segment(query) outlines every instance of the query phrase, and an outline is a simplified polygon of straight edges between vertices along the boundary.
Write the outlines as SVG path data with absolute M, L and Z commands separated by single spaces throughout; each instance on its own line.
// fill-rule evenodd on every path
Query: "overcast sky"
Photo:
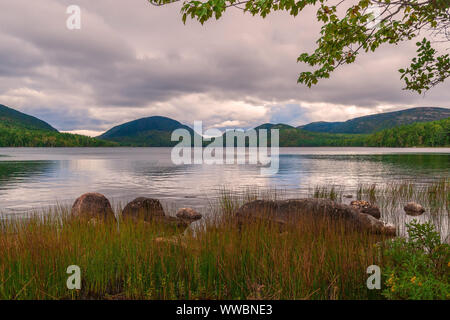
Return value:
M 138 118 L 156 115 L 168 116 L 191 126 L 194 120 L 203 120 L 206 127 L 250 127 L 266 122 L 279 122 L 297 125 L 319 120 L 339 121 L 358 116 L 419 106 L 450 107 L 450 81 L 433 89 L 424 96 L 401 90 L 403 83 L 399 78 L 398 68 L 407 66 L 415 53 L 415 41 L 397 46 L 385 46 L 375 54 L 362 56 L 354 65 L 341 68 L 329 79 L 310 89 L 296 83 L 298 75 L 308 67 L 295 61 L 300 53 L 313 50 L 320 26 L 315 22 L 315 11 L 308 10 L 294 18 L 285 13 L 274 14 L 265 19 L 245 14 L 236 9 L 229 10 L 220 21 L 212 20 L 202 25 L 195 21 L 181 22 L 180 3 L 157 8 L 142 0 L 88 0 L 84 1 L 42 0 L 31 2 L 27 0 L 0 0 L 0 103 L 41 118 L 59 130 L 96 135 L 115 125 Z M 66 8 L 73 4 L 81 6 L 81 30 L 68 30 Z

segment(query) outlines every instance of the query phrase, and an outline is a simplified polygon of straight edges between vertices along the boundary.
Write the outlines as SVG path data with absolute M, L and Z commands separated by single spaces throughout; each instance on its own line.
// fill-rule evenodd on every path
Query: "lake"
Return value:
M 9 216 L 49 207 L 56 204 L 71 205 L 78 196 L 86 192 L 99 192 L 105 195 L 115 204 L 123 204 L 139 196 L 153 197 L 161 200 L 166 207 L 174 208 L 188 206 L 195 207 L 203 211 L 207 209 L 210 202 L 218 197 L 220 189 L 227 189 L 243 192 L 247 190 L 278 190 L 287 198 L 311 196 L 315 186 L 335 186 L 346 193 L 355 194 L 358 185 L 363 184 L 385 185 L 406 180 L 419 184 L 426 184 L 450 175 L 450 148 L 405 148 L 401 149 L 386 148 L 280 148 L 279 172 L 271 176 L 261 176 L 259 166 L 246 164 L 236 165 L 174 165 L 170 159 L 171 148 L 0 148 L 0 212 Z

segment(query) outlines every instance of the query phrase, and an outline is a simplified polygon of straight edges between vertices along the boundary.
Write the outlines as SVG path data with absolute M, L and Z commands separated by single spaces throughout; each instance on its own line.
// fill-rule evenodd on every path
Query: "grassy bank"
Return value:
M 204 218 L 199 225 L 182 235 L 174 235 L 174 231 L 154 224 L 135 223 L 128 221 L 112 221 L 94 224 L 86 221 L 69 219 L 66 208 L 60 208 L 41 217 L 36 216 L 24 221 L 3 220 L 0 224 L 0 299 L 381 299 L 386 297 L 381 290 L 367 290 L 367 266 L 374 264 L 388 268 L 397 289 L 401 278 L 408 283 L 411 277 L 422 277 L 419 271 L 412 276 L 397 267 L 404 264 L 394 251 L 388 256 L 382 253 L 380 244 L 386 237 L 354 231 L 347 223 L 332 221 L 327 218 L 305 216 L 297 223 L 282 231 L 272 225 L 262 222 L 237 227 L 233 212 L 243 201 L 250 200 L 257 195 L 238 196 L 231 192 L 224 192 L 219 202 L 211 206 L 211 215 Z M 432 297 L 445 298 L 449 283 L 442 280 L 442 267 L 447 265 L 448 251 L 447 246 L 436 273 L 436 281 L 431 284 Z M 77 265 L 81 268 L 82 290 L 68 290 L 66 268 L 71 265 Z M 383 275 L 383 290 L 392 290 L 387 281 L 389 276 Z M 425 274 L 432 274 L 434 269 L 425 263 Z M 370 190 L 361 188 L 361 197 Z M 328 196 L 325 191 L 317 196 Z M 444 275 L 448 274 L 450 268 L 444 270 Z M 437 265 L 433 259 L 429 265 Z M 401 248 L 400 253 L 408 252 Z
M 4 231 L 0 236 L 0 245 L 2 252 L 0 259 L 0 299 L 61 299 L 86 298 L 117 299 L 121 298 L 140 299 L 249 299 L 254 298 L 277 299 L 365 299 L 378 297 L 365 288 L 366 266 L 379 263 L 375 243 L 382 239 L 372 235 L 344 231 L 344 226 L 326 220 L 306 219 L 283 235 L 270 225 L 252 224 L 239 231 L 231 220 L 210 220 L 194 234 L 190 233 L 180 237 L 160 238 L 171 236 L 170 230 L 162 230 L 160 226 L 122 222 L 119 229 L 115 222 L 93 225 L 80 221 L 35 218 L 25 224 L 2 223 Z M 66 288 L 66 268 L 70 265 L 79 265 L 82 271 L 82 290 L 72 292 Z

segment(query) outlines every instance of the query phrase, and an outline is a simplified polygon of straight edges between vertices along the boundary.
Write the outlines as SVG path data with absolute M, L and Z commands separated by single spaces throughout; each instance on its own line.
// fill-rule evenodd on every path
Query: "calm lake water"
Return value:
M 239 191 L 256 188 L 261 190 L 274 189 L 281 190 L 286 197 L 299 197 L 311 195 L 314 186 L 335 185 L 349 193 L 355 193 L 358 184 L 385 184 L 407 180 L 422 184 L 448 176 L 450 172 L 450 148 L 417 149 L 365 148 L 280 148 L 280 166 L 278 174 L 271 176 L 261 176 L 258 165 L 174 165 L 170 158 L 171 148 L 1 148 L 0 153 L 0 212 L 9 215 L 16 215 L 31 210 L 35 210 L 58 204 L 70 205 L 80 195 L 86 192 L 99 192 L 104 194 L 115 204 L 123 204 L 139 196 L 155 197 L 162 200 L 165 205 L 175 207 L 190 206 L 200 208 L 207 208 L 209 202 L 218 196 L 219 190 L 224 188 Z

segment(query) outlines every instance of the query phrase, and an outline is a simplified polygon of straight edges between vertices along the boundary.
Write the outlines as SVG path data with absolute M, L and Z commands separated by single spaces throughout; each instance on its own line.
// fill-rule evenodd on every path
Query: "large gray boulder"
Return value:
M 237 210 L 236 214 L 239 224 L 264 219 L 279 225 L 295 222 L 303 216 L 310 215 L 318 217 L 325 216 L 335 219 L 342 219 L 359 229 L 381 234 L 395 235 L 395 228 L 384 223 L 371 215 L 364 213 L 352 206 L 337 203 L 331 200 L 327 199 L 307 198 L 309 199 L 273 200 L 256 200 L 245 204 Z
M 89 219 L 93 218 L 99 220 L 115 219 L 114 213 L 112 209 L 111 205 L 108 199 L 103 195 L 99 193 L 86 193 L 77 198 L 74 203 L 71 210 L 71 215 L 75 217 L 79 217 Z

